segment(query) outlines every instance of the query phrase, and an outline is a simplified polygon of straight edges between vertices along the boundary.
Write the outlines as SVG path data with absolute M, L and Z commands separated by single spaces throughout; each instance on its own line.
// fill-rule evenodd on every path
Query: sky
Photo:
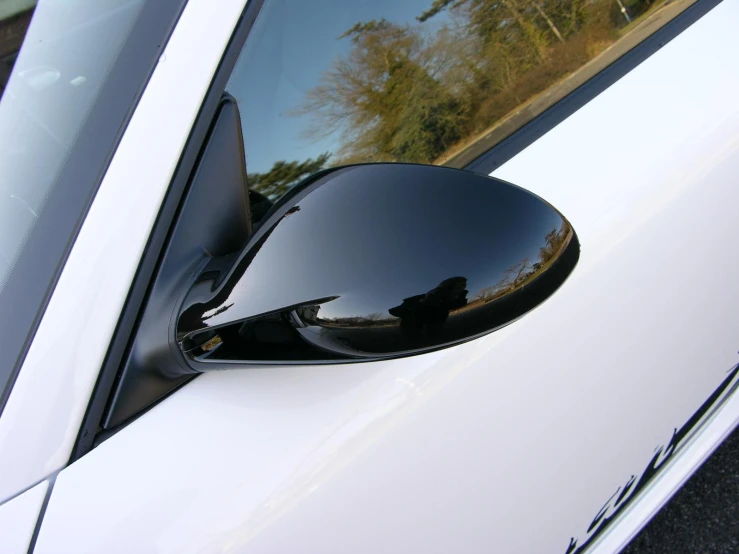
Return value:
M 277 160 L 300 161 L 339 149 L 337 134 L 316 140 L 306 138 L 303 132 L 316 121 L 308 114 L 298 116 L 294 114 L 303 102 L 307 91 L 319 84 L 322 74 L 330 68 L 334 60 L 350 51 L 351 40 L 338 38 L 357 23 L 382 18 L 397 24 L 421 25 L 427 32 L 432 32 L 449 19 L 446 11 L 421 24 L 414 19 L 429 8 L 433 0 L 273 0 L 265 4 L 250 34 L 226 90 L 235 97 L 240 107 L 247 159 L 247 170 L 252 173 L 268 171 Z

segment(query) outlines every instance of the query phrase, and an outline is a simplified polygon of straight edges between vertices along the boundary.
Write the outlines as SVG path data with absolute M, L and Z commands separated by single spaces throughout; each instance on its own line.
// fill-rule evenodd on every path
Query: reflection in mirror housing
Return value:
M 195 369 L 223 368 L 235 363 L 309 363 L 384 359 L 431 351 L 473 339 L 511 323 L 548 298 L 566 280 L 578 261 L 580 248 L 574 229 L 557 210 L 530 192 L 502 181 L 456 169 L 411 164 L 364 164 L 321 172 L 297 187 L 271 210 L 239 256 L 212 259 L 185 298 L 177 323 L 177 343 Z

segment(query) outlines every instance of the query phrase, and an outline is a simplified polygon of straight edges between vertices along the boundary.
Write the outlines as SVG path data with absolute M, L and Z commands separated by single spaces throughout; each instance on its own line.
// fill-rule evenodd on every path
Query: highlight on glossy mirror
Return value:
M 508 183 L 460 170 L 421 165 L 397 164 L 368 164 L 337 169 L 308 180 L 281 202 L 251 239 L 240 259 L 216 260 L 206 267 L 184 302 L 178 322 L 178 342 L 190 360 L 202 362 L 376 359 L 432 350 L 474 338 L 512 322 L 548 298 L 565 280 L 577 262 L 580 247 L 573 228 L 561 214 L 540 198 Z
M 694 0 L 502 0 L 271 0 L 263 6 L 228 83 L 227 92 L 237 99 L 242 115 L 250 188 L 272 203 L 299 181 L 319 169 L 364 162 L 407 162 L 463 167 L 584 83 L 692 4 Z M 256 222 L 266 212 L 254 210 Z

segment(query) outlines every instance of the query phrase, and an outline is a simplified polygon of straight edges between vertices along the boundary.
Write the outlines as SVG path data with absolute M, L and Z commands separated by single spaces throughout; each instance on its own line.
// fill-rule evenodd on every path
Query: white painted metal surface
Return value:
M 0 551 L 4 554 L 27 554 L 28 550 L 43 502 L 48 489 L 48 482 L 45 481 L 0 506 Z
M 40 481 L 66 465 L 121 310 L 181 152 L 216 67 L 246 0 L 222 0 L 216 10 L 208 0 L 192 0 L 185 9 L 131 121 L 102 183 L 65 266 L 0 420 L 0 502 Z
M 619 552 L 658 511 L 685 482 L 694 471 L 700 466 L 739 423 L 739 395 L 735 393 L 726 398 L 724 403 L 669 465 L 664 472 L 657 476 L 651 486 L 647 488 L 630 509 L 626 511 L 617 524 L 612 526 L 593 547 L 592 554 Z
M 725 2 L 593 101 L 495 173 L 541 195 L 568 216 L 583 243 L 581 262 L 572 277 L 549 301 L 514 324 L 477 341 L 431 354 L 381 363 L 297 368 L 267 367 L 211 373 L 198 378 L 58 475 L 35 552 L 332 552 L 564 552 L 572 536 L 583 542 L 592 518 L 627 479 L 645 468 L 659 445 L 665 445 L 739 361 L 736 275 L 739 265 L 735 208 L 739 203 L 739 68 L 734 59 L 739 47 L 739 2 Z M 620 545 L 737 421 L 739 406 L 733 399 L 674 463 L 626 518 L 623 533 L 604 537 L 604 552 Z M 147 90 L 146 129 L 152 142 L 176 119 L 161 88 L 172 85 L 156 79 Z M 176 58 L 202 45 L 189 18 L 190 38 L 178 29 Z M 206 1 L 192 0 L 185 15 L 197 19 L 208 14 Z M 139 138 L 138 111 L 123 142 Z

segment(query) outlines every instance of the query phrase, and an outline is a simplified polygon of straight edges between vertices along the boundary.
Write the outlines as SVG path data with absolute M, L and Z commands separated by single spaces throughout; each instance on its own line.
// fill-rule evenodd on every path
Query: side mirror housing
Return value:
M 473 339 L 513 322 L 547 299 L 567 278 L 578 262 L 580 246 L 573 228 L 559 212 L 537 196 L 506 182 L 460 170 L 431 166 L 385 163 L 350 166 L 321 172 L 308 179 L 272 208 L 240 254 L 210 260 L 186 295 L 176 320 L 176 340 L 189 366 L 199 371 L 247 363 L 315 363 L 361 361 L 406 356 L 439 349 Z
M 103 371 L 99 388 L 110 391 L 105 404 L 97 403 L 101 428 L 108 431 L 121 425 L 204 371 L 257 364 L 309 364 L 376 360 L 426 352 L 467 341 L 508 324 L 543 302 L 562 284 L 578 262 L 579 246 L 574 230 L 562 215 L 540 198 L 508 183 L 460 170 L 407 164 L 370 164 L 337 168 L 314 174 L 276 203 L 254 191 L 248 191 L 240 117 L 236 101 L 224 94 L 190 177 L 189 185 L 170 228 L 159 227 L 169 235 L 149 279 L 138 277 L 134 287 L 146 287 L 146 296 L 138 312 L 125 315 L 134 332 L 109 352 L 109 364 L 117 364 L 117 373 Z

